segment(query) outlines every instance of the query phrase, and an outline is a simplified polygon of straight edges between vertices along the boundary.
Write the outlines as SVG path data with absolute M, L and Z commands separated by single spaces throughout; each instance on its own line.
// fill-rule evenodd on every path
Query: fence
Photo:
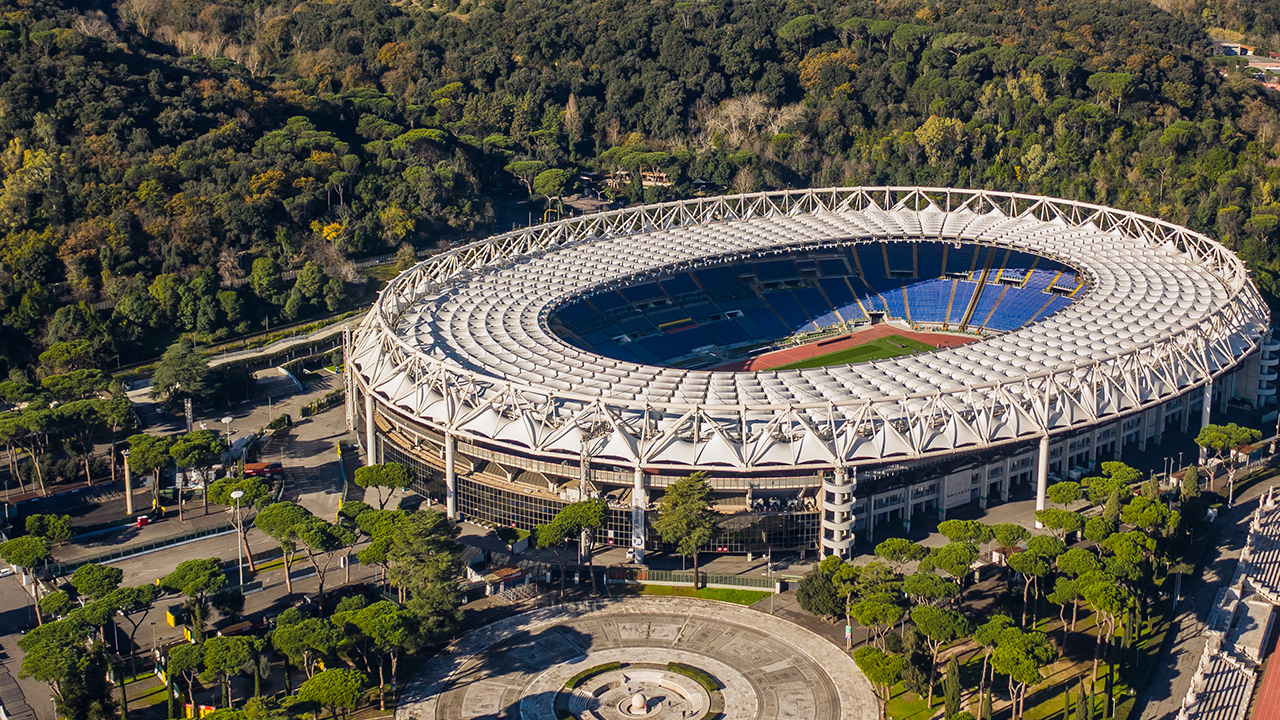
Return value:
M 101 564 L 123 559 L 194 540 L 236 531 L 230 522 L 200 530 L 151 542 L 123 548 L 118 550 L 68 562 L 51 562 L 48 567 L 55 576 L 65 575 L 84 565 L 96 563 Z
M 618 568 L 609 568 L 606 581 L 611 584 L 642 584 L 684 586 L 694 586 L 694 572 L 649 570 Z M 735 588 L 752 588 L 767 591 L 773 591 L 779 578 L 699 573 L 699 583 L 704 587 Z

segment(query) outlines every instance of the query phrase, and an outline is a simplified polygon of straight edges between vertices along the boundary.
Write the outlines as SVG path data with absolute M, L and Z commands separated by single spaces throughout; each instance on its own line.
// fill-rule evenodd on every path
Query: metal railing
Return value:
M 615 568 L 608 568 L 607 582 L 613 584 L 645 584 L 694 586 L 694 572 Z M 704 587 L 720 586 L 750 588 L 771 591 L 775 590 L 775 580 L 768 577 L 698 573 L 698 583 Z
M 122 548 L 117 550 L 67 562 L 51 562 L 48 567 L 54 575 L 65 575 L 84 565 L 96 563 L 101 564 L 134 556 L 151 551 L 198 539 L 236 531 L 231 522 L 222 524 L 180 535 Z

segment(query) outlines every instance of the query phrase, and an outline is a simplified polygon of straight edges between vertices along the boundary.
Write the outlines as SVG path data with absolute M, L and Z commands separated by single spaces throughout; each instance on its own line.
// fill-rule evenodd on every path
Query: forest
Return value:
M 180 333 L 201 344 L 352 308 L 367 293 L 356 260 L 507 230 L 516 202 L 573 192 L 583 174 L 630 170 L 632 180 L 609 192 L 624 202 L 650 202 L 696 194 L 847 184 L 953 185 L 1040 193 L 1149 213 L 1209 233 L 1241 252 L 1273 304 L 1280 292 L 1280 101 L 1241 67 L 1213 58 L 1207 27 L 1266 37 L 1274 35 L 1275 4 L 1190 0 L 1164 8 L 1138 0 L 1031 2 L 1027 0 L 796 0 L 778 4 L 737 0 L 491 0 L 279 2 L 268 0 L 135 0 L 103 1 L 0 0 L 0 354 L 6 371 L 25 370 L 52 344 L 85 341 L 99 363 L 148 361 Z M 643 187 L 640 172 L 662 172 L 671 184 Z

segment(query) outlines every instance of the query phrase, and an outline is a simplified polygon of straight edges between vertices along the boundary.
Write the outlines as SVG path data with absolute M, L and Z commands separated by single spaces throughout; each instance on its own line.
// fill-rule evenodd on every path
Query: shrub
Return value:
M 565 684 L 564 689 L 574 689 L 590 678 L 603 673 L 623 668 L 622 662 L 611 662 L 590 668 L 579 673 L 570 678 Z
M 713 677 L 707 673 L 697 668 L 677 662 L 670 662 L 666 665 L 668 671 L 677 673 L 693 679 L 709 693 L 714 693 L 719 691 L 721 687 L 718 681 Z

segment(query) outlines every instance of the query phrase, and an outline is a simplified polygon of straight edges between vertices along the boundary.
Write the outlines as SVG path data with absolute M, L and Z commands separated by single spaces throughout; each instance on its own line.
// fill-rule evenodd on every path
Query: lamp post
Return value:
M 221 420 L 225 427 L 226 439 L 229 444 L 230 441 L 230 425 L 233 419 L 229 416 L 224 416 Z
M 243 531 L 240 524 L 239 502 L 244 493 L 242 490 L 235 490 L 229 495 L 235 502 L 235 510 L 234 508 L 236 532 L 242 536 Z M 241 537 L 237 542 L 237 548 L 239 579 L 239 584 L 242 590 L 244 584 L 243 573 L 243 551 Z

